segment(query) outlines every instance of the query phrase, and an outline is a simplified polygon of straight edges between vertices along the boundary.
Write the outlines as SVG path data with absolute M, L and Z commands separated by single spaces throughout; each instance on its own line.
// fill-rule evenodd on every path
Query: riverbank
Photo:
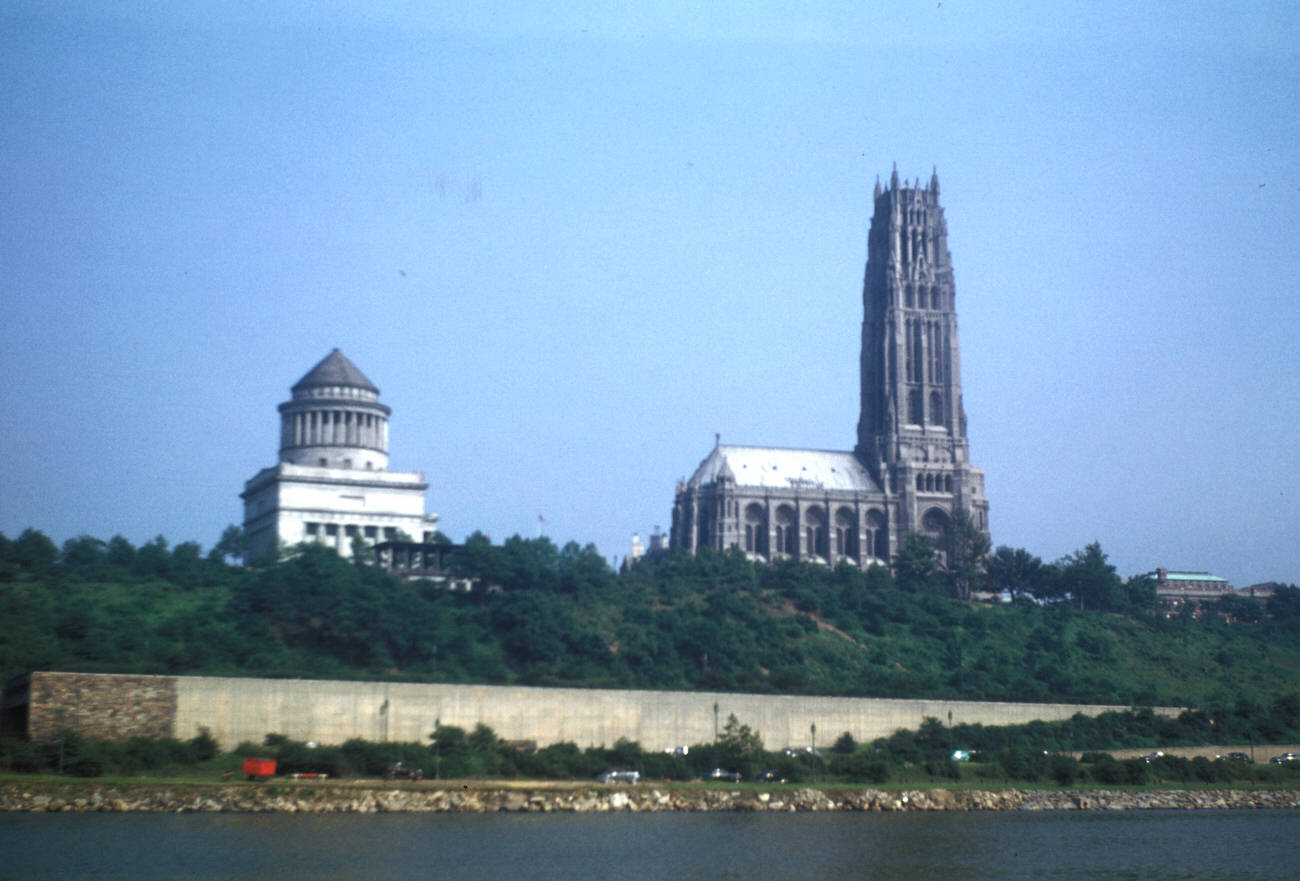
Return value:
M 408 813 L 558 812 L 563 813 L 644 812 L 1012 811 L 1300 808 L 1300 790 L 946 790 L 683 788 L 576 786 L 569 788 L 424 785 L 392 787 L 349 784 L 177 785 L 140 783 L 104 784 L 93 782 L 0 782 L 0 812 L 75 812 Z

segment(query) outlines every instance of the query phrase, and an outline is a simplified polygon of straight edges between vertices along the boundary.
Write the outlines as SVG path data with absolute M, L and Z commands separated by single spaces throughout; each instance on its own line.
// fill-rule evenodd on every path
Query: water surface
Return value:
M 876 881 L 971 881 L 989 879 L 1115 879 L 1119 881 L 1257 881 L 1300 878 L 1300 810 L 1263 811 L 837 814 L 394 814 L 378 815 L 190 814 L 0 814 L 0 879 L 64 881 L 275 879 L 279 881 L 387 881 L 391 879 L 463 879 L 467 881 L 578 879 L 709 881 L 716 879 L 872 879 Z

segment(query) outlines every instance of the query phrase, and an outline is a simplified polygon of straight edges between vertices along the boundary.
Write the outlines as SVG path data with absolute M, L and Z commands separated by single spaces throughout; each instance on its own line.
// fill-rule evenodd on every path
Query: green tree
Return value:
M 23 570 L 40 573 L 46 572 L 54 566 L 59 556 L 59 550 L 52 540 L 38 530 L 27 528 L 7 548 L 10 560 Z
M 1041 582 L 1043 566 L 1041 559 L 1031 554 L 1026 549 L 1015 549 L 1000 545 L 988 559 L 986 566 L 989 586 L 995 590 L 1006 590 L 1013 600 L 1032 594 L 1034 587 Z
M 930 587 L 938 567 L 938 563 L 932 543 L 924 534 L 911 532 L 905 536 L 902 546 L 894 557 L 893 564 L 895 580 L 900 589 L 915 592 L 922 592 Z
M 1088 609 L 1099 611 L 1122 611 L 1127 605 L 1121 580 L 1098 543 L 1094 541 L 1081 550 L 1057 562 L 1064 591 L 1077 602 L 1081 610 Z
M 938 540 L 938 548 L 942 553 L 942 570 L 952 596 L 964 600 L 969 599 L 972 591 L 979 588 L 984 575 L 984 563 L 989 551 L 989 537 L 977 526 L 967 509 L 959 507 L 953 511 L 952 516 Z
M 242 561 L 248 552 L 249 546 L 248 536 L 241 527 L 231 524 L 226 527 L 219 540 L 209 552 L 209 559 L 217 562 L 238 563 Z
M 746 767 L 754 760 L 761 757 L 763 750 L 763 744 L 760 736 L 747 725 L 741 724 L 734 713 L 729 715 L 718 742 L 719 755 L 724 765 L 734 769 Z

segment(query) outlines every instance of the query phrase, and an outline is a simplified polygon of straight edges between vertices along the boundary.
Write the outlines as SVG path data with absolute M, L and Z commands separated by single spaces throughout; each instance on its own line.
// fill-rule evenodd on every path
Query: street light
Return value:
M 811 726 L 811 741 L 810 764 L 812 768 L 812 782 L 816 784 L 816 760 L 817 756 L 816 745 L 816 725 L 814 722 Z
M 435 719 L 434 743 L 435 763 L 435 767 L 434 780 L 440 779 L 440 764 L 439 739 L 437 733 L 441 726 L 440 716 Z

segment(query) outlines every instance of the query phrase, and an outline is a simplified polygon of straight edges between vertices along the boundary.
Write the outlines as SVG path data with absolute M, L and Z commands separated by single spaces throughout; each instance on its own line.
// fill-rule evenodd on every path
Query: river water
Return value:
M 459 879 L 474 881 L 577 879 L 704 881 L 867 879 L 874 881 L 982 881 L 1104 879 L 1111 881 L 1246 881 L 1300 878 L 1300 811 L 1202 811 L 844 814 L 405 814 L 351 815 L 217 814 L 0 814 L 0 879 L 63 881 L 274 879 L 278 881 L 387 881 L 391 879 Z

